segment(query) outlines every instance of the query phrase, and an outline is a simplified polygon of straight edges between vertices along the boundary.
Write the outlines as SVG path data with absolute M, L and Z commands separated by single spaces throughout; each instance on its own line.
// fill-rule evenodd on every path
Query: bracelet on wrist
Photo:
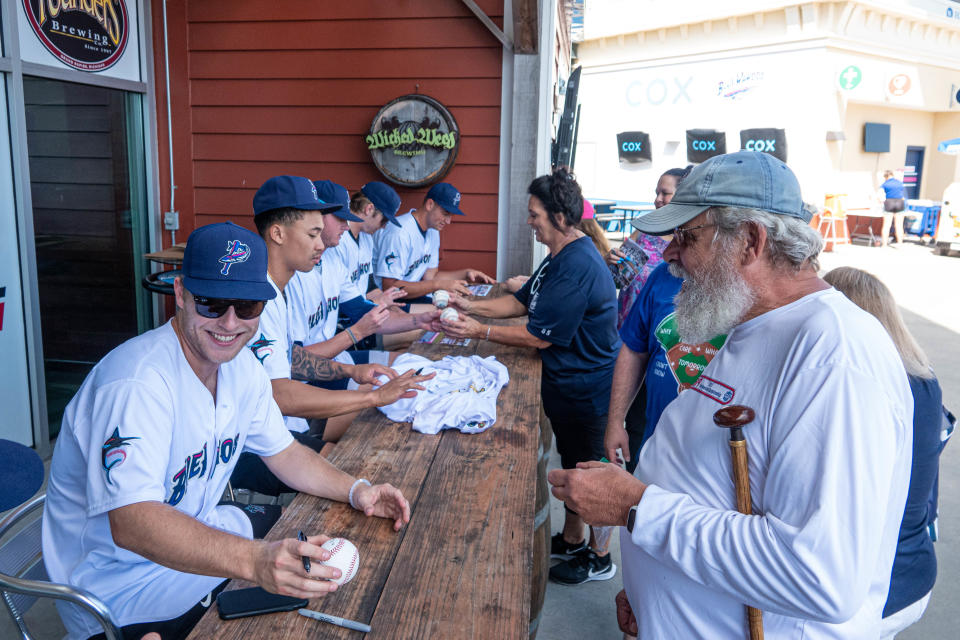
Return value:
M 355 504 L 354 499 L 354 494 L 356 489 L 360 484 L 364 484 L 367 486 L 371 486 L 371 483 L 367 479 L 363 478 L 358 478 L 352 485 L 349 491 L 348 497 L 348 501 L 351 507 L 356 510 L 360 510 L 359 506 Z
M 487 329 L 485 338 L 488 342 L 490 339 L 490 337 L 491 325 L 487 325 Z
M 358 341 L 351 329 L 352 328 L 348 327 L 345 329 L 352 341 L 355 348 L 358 344 Z

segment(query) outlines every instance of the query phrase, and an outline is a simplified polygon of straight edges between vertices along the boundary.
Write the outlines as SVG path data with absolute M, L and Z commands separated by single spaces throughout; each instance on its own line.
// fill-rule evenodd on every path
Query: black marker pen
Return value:
M 311 564 L 309 556 L 302 556 L 302 562 L 305 572 L 309 573 L 311 569 Z M 302 531 L 298 531 L 298 540 L 303 541 L 307 541 L 307 538 Z

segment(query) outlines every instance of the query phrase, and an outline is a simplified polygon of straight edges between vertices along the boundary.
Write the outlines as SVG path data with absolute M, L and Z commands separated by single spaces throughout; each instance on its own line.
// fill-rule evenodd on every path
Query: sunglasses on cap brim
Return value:
M 196 313 L 203 317 L 213 319 L 222 317 L 232 305 L 238 319 L 249 320 L 259 317 L 265 308 L 266 301 L 260 300 L 246 300 L 211 298 L 193 295 Z

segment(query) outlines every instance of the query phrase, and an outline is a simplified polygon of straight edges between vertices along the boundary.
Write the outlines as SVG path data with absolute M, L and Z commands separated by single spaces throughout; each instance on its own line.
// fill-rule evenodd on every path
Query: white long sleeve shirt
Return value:
M 766 639 L 877 639 L 910 477 L 913 402 L 906 375 L 894 346 L 880 324 L 833 289 L 819 292 L 740 324 L 694 386 L 667 406 L 652 437 L 641 451 L 636 476 L 649 485 L 639 504 L 632 536 L 623 529 L 621 545 L 626 593 L 639 622 L 639 638 L 732 638 L 745 636 L 744 603 L 763 610 Z M 747 517 L 736 512 L 727 431 L 714 425 L 713 412 L 727 405 L 747 405 L 756 411 L 756 419 L 745 427 L 754 514 Z

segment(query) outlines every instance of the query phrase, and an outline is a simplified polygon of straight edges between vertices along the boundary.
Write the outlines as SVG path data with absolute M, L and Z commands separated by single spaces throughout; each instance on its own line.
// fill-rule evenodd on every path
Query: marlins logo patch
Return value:
M 262 364 L 267 357 L 273 354 L 273 350 L 271 346 L 276 341 L 268 339 L 261 332 L 259 339 L 258 339 L 250 345 L 250 349 L 261 364 Z
M 227 241 L 226 254 L 218 259 L 223 265 L 220 273 L 225 276 L 229 274 L 229 269 L 232 264 L 241 263 L 247 261 L 250 255 L 250 251 L 249 247 L 238 240 Z
M 388 268 L 389 267 L 390 267 L 394 261 L 396 261 L 398 257 L 394 252 L 392 252 L 386 256 L 384 260 Z
M 119 427 L 116 427 L 113 433 L 102 445 L 102 466 L 105 471 L 106 477 L 108 484 L 113 484 L 110 475 L 110 471 L 124 462 L 126 458 L 126 453 L 123 448 L 132 440 L 139 439 L 139 437 L 122 437 L 119 433 Z

